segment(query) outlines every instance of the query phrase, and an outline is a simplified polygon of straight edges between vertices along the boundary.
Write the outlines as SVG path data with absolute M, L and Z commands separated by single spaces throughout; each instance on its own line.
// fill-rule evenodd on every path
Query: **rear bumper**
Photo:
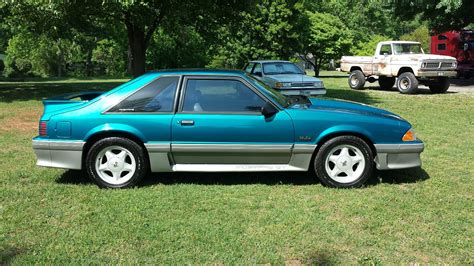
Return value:
M 82 167 L 82 152 L 85 142 L 81 141 L 65 141 L 53 140 L 33 139 L 32 143 L 33 149 L 37 158 L 37 162 L 36 165 L 45 167 L 49 167 L 69 169 L 75 169 L 80 170 Z
M 422 71 L 424 70 L 419 70 L 418 73 L 418 77 L 426 78 L 433 77 L 454 77 L 457 75 L 457 71 L 453 70 L 452 71 L 440 70 L 430 70 Z
M 287 88 L 281 88 L 277 89 L 278 91 L 284 95 L 291 96 L 302 96 L 321 95 L 325 95 L 326 93 L 326 89 L 324 88 L 318 88 L 305 87 L 301 88 L 291 88 L 285 89 Z
M 376 149 L 377 153 L 375 160 L 376 166 L 378 170 L 399 169 L 417 167 L 421 166 L 421 162 L 420 155 L 424 148 L 424 143 L 415 143 L 413 144 L 378 144 L 374 145 Z

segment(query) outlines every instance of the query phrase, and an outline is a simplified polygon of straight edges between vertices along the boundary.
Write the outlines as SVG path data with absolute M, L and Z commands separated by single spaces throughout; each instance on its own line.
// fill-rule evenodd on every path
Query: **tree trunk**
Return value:
M 132 25 L 131 27 L 127 27 L 128 33 L 128 40 L 130 53 L 129 54 L 129 59 L 131 66 L 132 76 L 137 77 L 145 73 L 146 67 L 145 62 L 146 64 L 145 58 L 147 46 L 146 48 L 145 34 L 144 30 L 138 28 Z

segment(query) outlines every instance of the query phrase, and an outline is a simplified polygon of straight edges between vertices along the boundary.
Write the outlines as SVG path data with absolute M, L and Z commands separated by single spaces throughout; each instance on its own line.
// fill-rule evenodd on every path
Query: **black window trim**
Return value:
M 183 114 L 212 114 L 219 115 L 223 114 L 234 115 L 262 115 L 261 112 L 256 111 L 240 112 L 201 112 L 183 111 L 184 99 L 186 89 L 186 85 L 188 80 L 198 79 L 203 80 L 236 80 L 241 82 L 245 85 L 255 93 L 265 102 L 272 104 L 277 110 L 281 110 L 281 108 L 265 95 L 261 92 L 252 84 L 243 78 L 238 76 L 234 76 L 200 75 L 185 75 L 181 83 L 178 109 L 176 113 Z
M 144 115 L 155 115 L 174 114 L 176 111 L 178 100 L 179 91 L 183 80 L 183 75 L 170 75 L 164 74 L 166 75 L 161 75 L 155 78 L 143 85 L 139 88 L 135 90 L 134 90 L 123 97 L 115 104 L 111 106 L 101 113 L 104 114 L 124 114 L 131 115 L 129 114 Z M 165 78 L 163 77 L 178 77 L 178 83 L 176 87 L 175 95 L 172 108 L 172 111 L 160 112 L 133 112 L 129 111 L 119 112 L 115 112 L 109 111 L 119 104 L 121 103 L 129 97 L 140 91 L 146 87 L 150 84 L 156 81 L 161 78 Z

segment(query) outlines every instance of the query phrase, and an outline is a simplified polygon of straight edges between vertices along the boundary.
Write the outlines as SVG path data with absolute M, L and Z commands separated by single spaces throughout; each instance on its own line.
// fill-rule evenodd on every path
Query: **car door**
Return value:
M 263 73 L 262 64 L 260 63 L 255 63 L 255 64 L 252 70 L 252 75 L 256 78 L 260 80 L 263 80 Z
M 373 74 L 376 75 L 385 75 L 390 76 L 391 74 L 390 62 L 392 55 L 392 48 L 390 44 L 383 44 L 380 49 L 380 52 L 374 58 L 372 66 Z M 364 72 L 368 72 L 366 69 Z
M 242 78 L 236 77 L 190 76 L 184 78 L 178 111 L 172 120 L 172 156 L 176 164 L 287 164 L 290 158 L 294 137 L 293 125 L 290 116 L 282 109 L 271 118 L 265 118 L 261 113 L 261 108 L 269 101 L 250 84 Z

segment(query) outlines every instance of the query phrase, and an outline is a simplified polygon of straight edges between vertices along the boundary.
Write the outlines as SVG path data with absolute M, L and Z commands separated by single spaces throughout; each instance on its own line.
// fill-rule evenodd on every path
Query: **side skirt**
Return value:
M 288 164 L 174 164 L 171 154 L 171 143 L 155 143 L 146 143 L 145 146 L 148 152 L 150 161 L 150 168 L 152 172 L 257 172 L 280 171 L 307 171 L 310 165 L 313 153 L 316 147 L 314 144 L 293 144 L 291 152 L 291 156 Z

